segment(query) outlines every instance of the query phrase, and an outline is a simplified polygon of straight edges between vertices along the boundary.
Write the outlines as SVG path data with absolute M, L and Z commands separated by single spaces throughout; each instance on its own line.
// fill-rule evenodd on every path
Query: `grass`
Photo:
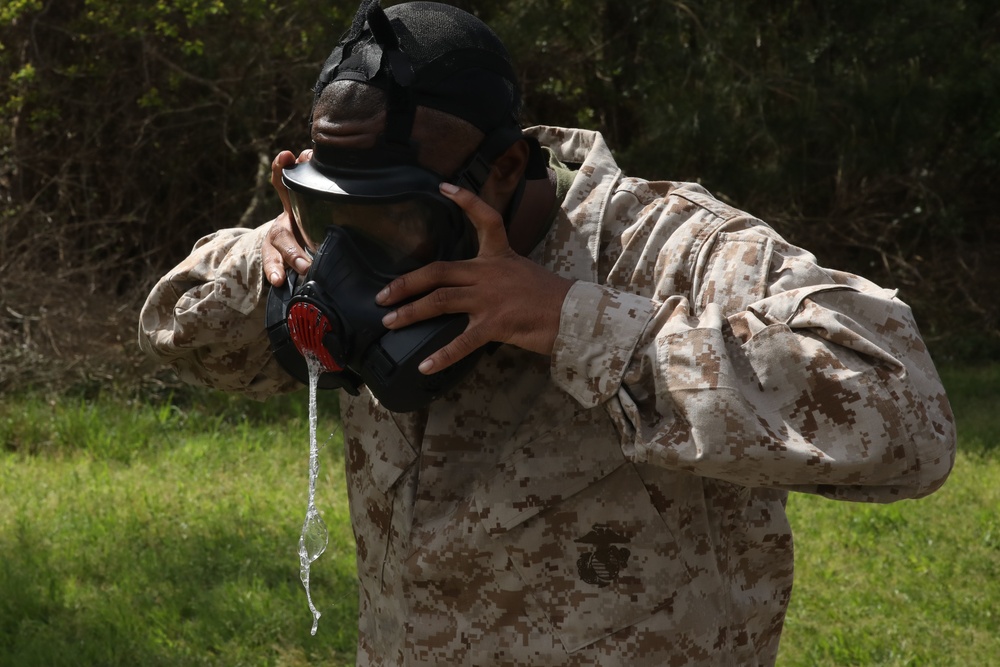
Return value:
M 134 402 L 120 397 L 4 396 L 0 416 L 0 667 L 253 666 L 352 665 L 356 610 L 353 543 L 349 527 L 339 438 L 325 446 L 317 502 L 331 531 L 330 548 L 313 566 L 313 596 L 323 614 L 317 636 L 309 636 L 311 620 L 298 574 L 297 541 L 306 506 L 308 435 L 304 393 L 261 404 L 215 394 L 193 392 L 167 399 Z M 797 578 L 779 659 L 780 667 L 836 665 L 991 665 L 1000 657 L 1000 403 L 1000 366 L 949 371 L 944 377 L 959 421 L 960 451 L 957 467 L 944 489 L 927 499 L 884 506 L 839 503 L 799 494 L 792 497 L 788 508 L 796 534 Z M 331 417 L 337 410 L 327 394 L 320 413 Z
M 790 496 L 789 515 L 796 538 L 796 582 L 779 658 L 781 667 L 849 665 L 870 666 L 983 666 L 1000 664 L 1000 411 L 1000 365 L 973 369 L 947 369 L 942 373 L 956 416 L 959 433 L 959 453 L 955 469 L 943 488 L 928 498 L 883 506 L 835 502 L 800 494 Z
M 1000 462 L 962 453 L 950 481 L 934 496 L 918 501 L 907 501 L 887 506 L 853 505 L 804 496 L 793 496 L 788 509 L 796 535 L 796 583 L 782 644 L 780 665 L 810 667 L 825 665 L 946 666 L 997 665 L 1000 655 Z
M 324 449 L 317 503 L 332 531 L 328 550 L 313 566 L 313 595 L 323 614 L 316 637 L 309 636 L 311 618 L 298 574 L 297 543 L 307 499 L 308 423 L 298 404 L 306 401 L 300 394 L 265 408 L 223 397 L 205 396 L 199 405 L 125 405 L 120 401 L 14 399 L 0 408 L 0 434 L 7 450 L 0 460 L 0 554 L 0 664 L 23 667 L 92 666 L 270 665 L 349 664 L 353 661 L 356 609 L 353 542 L 349 528 L 339 440 Z M 292 414 L 279 416 L 280 404 Z

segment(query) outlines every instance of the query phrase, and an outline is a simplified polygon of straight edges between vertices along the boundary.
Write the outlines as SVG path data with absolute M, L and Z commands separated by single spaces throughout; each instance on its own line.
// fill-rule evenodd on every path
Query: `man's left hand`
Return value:
M 558 331 L 561 307 L 573 281 L 556 275 L 514 251 L 509 244 L 501 214 L 472 192 L 444 182 L 440 193 L 456 202 L 465 212 L 477 231 L 479 246 L 478 255 L 470 260 L 432 263 L 393 280 L 376 298 L 380 305 L 389 306 L 419 295 L 423 296 L 394 310 L 382 320 L 388 329 L 397 329 L 447 313 L 467 313 L 470 322 L 463 333 L 422 362 L 419 368 L 425 374 L 437 372 L 451 365 L 491 341 L 498 341 L 546 355 L 550 354 Z

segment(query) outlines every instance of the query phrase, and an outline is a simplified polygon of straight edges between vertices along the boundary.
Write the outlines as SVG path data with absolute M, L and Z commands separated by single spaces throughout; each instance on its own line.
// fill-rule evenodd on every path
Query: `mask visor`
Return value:
M 367 248 L 389 265 L 378 267 L 390 273 L 403 273 L 436 260 L 461 259 L 474 256 L 476 235 L 459 208 L 438 193 L 440 178 L 428 171 L 408 166 L 369 170 L 362 174 L 326 174 L 307 162 L 283 171 L 283 180 L 289 191 L 295 223 L 308 249 L 314 253 L 318 251 L 330 226 L 345 228 L 363 252 Z

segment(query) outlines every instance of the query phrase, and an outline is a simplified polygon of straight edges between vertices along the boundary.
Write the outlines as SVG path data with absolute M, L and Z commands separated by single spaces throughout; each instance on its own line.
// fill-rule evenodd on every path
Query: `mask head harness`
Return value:
M 439 193 L 439 185 L 444 179 L 478 193 L 489 176 L 492 162 L 513 143 L 524 138 L 519 127 L 520 95 L 508 54 L 497 36 L 475 17 L 453 7 L 431 2 L 410 2 L 382 10 L 377 0 L 364 0 L 350 28 L 325 63 L 314 89 L 314 112 L 324 89 L 333 81 L 354 81 L 383 89 L 386 101 L 386 124 L 374 147 L 361 150 L 315 145 L 312 159 L 284 171 L 283 181 L 289 191 L 297 231 L 314 260 L 302 284 L 291 270 L 284 288 L 273 288 L 268 300 L 267 326 L 273 352 L 280 364 L 300 381 L 308 381 L 307 358 L 320 366 L 319 387 L 341 387 L 354 394 L 363 383 L 390 410 L 403 412 L 420 408 L 456 384 L 474 366 L 478 353 L 428 377 L 416 369 L 422 360 L 463 332 L 469 320 L 465 314 L 444 316 L 388 332 L 380 322 L 389 309 L 376 306 L 374 296 L 392 279 L 432 261 L 468 259 L 477 249 L 475 230 L 459 207 Z M 440 110 L 469 122 L 486 136 L 459 171 L 444 177 L 418 164 L 418 147 L 410 137 L 418 105 Z M 533 152 L 527 178 L 545 173 L 537 143 L 528 140 Z M 504 217 L 508 222 L 518 203 L 523 181 Z

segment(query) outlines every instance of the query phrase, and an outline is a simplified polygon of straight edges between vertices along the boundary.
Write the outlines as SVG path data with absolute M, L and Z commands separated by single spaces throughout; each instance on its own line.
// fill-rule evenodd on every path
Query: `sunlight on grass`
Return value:
M 307 499 L 308 428 L 304 393 L 259 404 L 217 394 L 196 392 L 149 404 L 121 399 L 6 397 L 0 408 L 0 592 L 0 664 L 22 667 L 247 666 L 301 667 L 314 664 L 341 666 L 353 664 L 357 609 L 353 536 L 350 530 L 340 437 L 323 449 L 317 502 L 330 531 L 330 548 L 313 566 L 314 598 L 323 614 L 316 637 L 309 636 L 311 619 L 298 574 L 297 543 Z M 780 667 L 857 666 L 988 665 L 1000 654 L 1000 456 L 999 367 L 948 372 L 945 377 L 958 417 L 961 450 L 954 473 L 941 491 L 926 499 L 883 506 L 842 503 L 793 494 L 788 509 L 796 536 L 796 584 L 779 659 Z M 336 404 L 328 393 L 321 408 L 321 433 L 335 428 Z
M 928 498 L 885 506 L 847 504 L 798 494 L 790 499 L 789 514 L 796 537 L 796 583 L 779 660 L 782 666 L 857 665 L 955 665 L 987 665 L 1000 654 L 1000 539 L 1000 462 L 961 453 L 951 478 L 938 493 Z
M 82 412 L 77 404 L 25 407 L 48 426 L 31 428 L 37 442 L 22 446 L 36 454 L 8 453 L 0 461 L 4 490 L 0 498 L 0 549 L 5 556 L 0 572 L 0 663 L 23 666 L 96 665 L 288 665 L 353 663 L 356 617 L 354 546 L 349 528 L 340 439 L 324 448 L 317 502 L 328 523 L 342 528 L 332 532 L 329 550 L 314 566 L 315 597 L 323 615 L 317 637 L 309 637 L 311 619 L 298 575 L 297 541 L 306 506 L 308 429 L 302 416 L 262 425 L 226 412 L 194 416 L 170 410 L 168 419 L 148 408 L 100 404 Z M 148 425 L 136 450 L 128 454 L 94 432 L 132 419 Z M 60 440 L 68 433 L 86 446 L 75 451 Z
M 780 667 L 851 665 L 876 666 L 966 666 L 995 664 L 1000 653 L 1000 502 L 1000 412 L 996 410 L 1000 396 L 1000 366 L 947 371 L 943 376 L 956 414 L 959 434 L 959 454 L 955 469 L 943 488 L 928 498 L 883 506 L 841 503 L 804 495 L 792 495 L 789 504 L 789 515 L 796 538 L 796 583 L 779 659 Z

